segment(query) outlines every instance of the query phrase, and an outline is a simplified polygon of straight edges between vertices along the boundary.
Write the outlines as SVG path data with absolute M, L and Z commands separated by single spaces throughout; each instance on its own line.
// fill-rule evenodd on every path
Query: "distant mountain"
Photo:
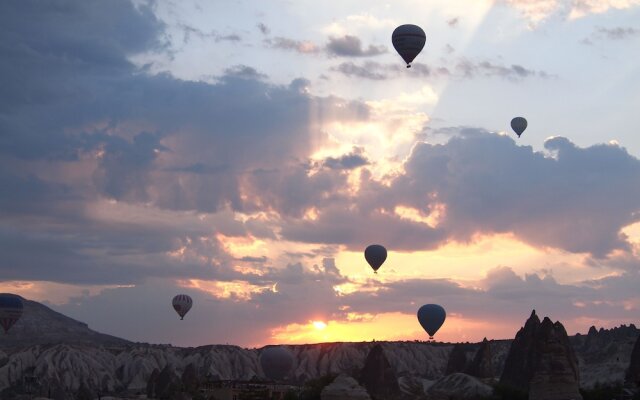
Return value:
M 5 399 L 7 391 L 25 392 L 22 377 L 31 379 L 32 393 L 42 395 L 49 393 L 66 393 L 72 397 L 77 396 L 80 390 L 94 394 L 119 393 L 146 393 L 155 370 L 157 375 L 165 369 L 183 380 L 190 375 L 190 381 L 223 379 L 236 380 L 248 380 L 265 377 L 258 360 L 259 349 L 246 349 L 235 346 L 213 345 L 191 348 L 134 343 L 90 330 L 87 325 L 60 314 L 39 303 L 26 300 L 23 318 L 12 329 L 9 335 L 0 336 L 0 398 Z M 346 375 L 359 379 L 374 346 L 380 347 L 406 398 L 419 398 L 427 393 L 431 386 L 439 382 L 432 392 L 440 392 L 462 380 L 482 392 L 484 387 L 462 373 L 445 380 L 455 344 L 407 341 L 397 342 L 328 343 L 288 346 L 295 358 L 292 376 L 297 384 L 327 375 Z M 640 332 L 635 326 L 624 326 L 614 329 L 598 331 L 594 329 L 587 335 L 568 337 L 578 361 L 581 387 L 592 387 L 596 382 L 607 383 L 623 380 L 631 360 L 631 352 Z M 492 340 L 484 343 L 465 344 L 463 362 L 459 367 L 482 377 L 485 383 L 497 380 L 502 373 L 512 340 Z
M 0 335 L 0 348 L 6 352 L 21 348 L 35 345 L 56 344 L 82 344 L 100 346 L 120 346 L 130 344 L 127 340 L 96 332 L 90 329 L 87 324 L 75 320 L 55 311 L 40 303 L 22 298 L 24 308 L 23 315 L 9 331 L 6 335 Z

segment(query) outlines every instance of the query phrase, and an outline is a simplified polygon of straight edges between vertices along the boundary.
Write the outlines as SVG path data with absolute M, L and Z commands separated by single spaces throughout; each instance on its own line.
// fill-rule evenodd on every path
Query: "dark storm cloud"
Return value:
M 346 35 L 341 37 L 331 37 L 326 45 L 326 49 L 329 55 L 347 57 L 365 57 L 374 56 L 386 53 L 387 51 L 386 46 L 378 46 L 370 45 L 365 50 L 362 46 L 362 42 L 358 37 L 350 35 Z

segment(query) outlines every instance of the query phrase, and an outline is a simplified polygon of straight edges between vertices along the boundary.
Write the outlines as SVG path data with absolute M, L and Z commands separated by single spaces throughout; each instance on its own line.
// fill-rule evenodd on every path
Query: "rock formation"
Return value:
M 144 393 L 148 387 L 153 393 L 158 375 L 167 365 L 172 368 L 178 385 L 189 391 L 197 382 L 216 380 L 249 380 L 256 376 L 262 378 L 258 359 L 259 349 L 245 349 L 237 346 L 213 345 L 189 348 L 128 342 L 89 331 L 85 324 L 66 317 L 44 306 L 28 301 L 25 311 L 33 312 L 29 317 L 25 313 L 24 338 L 0 335 L 0 398 L 10 398 L 3 393 L 26 394 L 21 384 L 25 376 L 33 376 L 37 381 L 34 395 L 53 397 L 54 393 L 59 397 L 67 396 L 71 398 L 84 386 L 94 394 L 106 395 Z M 336 376 L 342 373 L 360 378 L 368 357 L 379 351 L 388 362 L 381 361 L 382 367 L 369 374 L 397 377 L 397 385 L 405 398 L 421 398 L 432 384 L 446 376 L 447 367 L 458 369 L 463 363 L 455 364 L 454 344 L 407 341 L 399 342 L 325 343 L 290 347 L 296 360 L 293 374 L 297 384 L 328 375 Z M 578 358 L 580 382 L 584 388 L 591 388 L 599 383 L 607 385 L 623 381 L 628 369 L 632 377 L 637 369 L 630 368 L 632 351 L 640 333 L 636 326 L 623 326 L 611 329 L 591 329 L 589 334 L 572 336 L 570 340 Z M 527 390 L 533 377 L 535 361 L 542 357 L 528 359 L 529 349 L 540 347 L 543 340 L 540 333 L 522 330 L 517 340 L 495 340 L 483 344 L 475 343 L 459 346 L 467 361 L 465 372 L 484 377 L 491 368 L 493 377 L 503 376 L 503 382 L 523 376 Z M 40 333 L 46 342 L 62 337 L 79 343 L 36 344 Z M 526 325 L 535 325 L 539 331 L 541 323 L 534 315 Z M 383 386 L 397 387 L 394 378 Z M 530 339 L 527 346 L 523 338 L 528 335 Z M 371 353 L 376 344 L 382 348 Z M 521 350 L 517 357 L 517 347 Z
M 21 297 L 24 305 L 23 314 L 7 334 L 0 335 L 0 348 L 13 350 L 19 347 L 50 344 L 89 344 L 105 346 L 124 346 L 132 343 L 123 339 L 96 332 L 88 328 L 87 324 L 80 322 L 52 310 L 48 307 L 40 303 L 25 299 Z
M 627 371 L 625 379 L 628 384 L 638 387 L 640 387 L 640 338 L 639 336 L 635 343 L 631 356 L 629 367 Z
M 577 359 L 569 341 L 566 331 L 560 322 L 553 323 L 547 316 L 541 323 L 534 310 L 523 328 L 519 330 L 509 352 L 500 382 L 503 386 L 507 386 L 529 393 L 529 400 L 581 400 L 582 398 L 579 392 L 579 375 Z
M 459 372 L 465 372 L 469 365 L 469 353 L 471 353 L 473 349 L 469 344 L 459 343 L 454 345 L 449 357 L 445 374 L 446 375 Z
M 491 346 L 489 341 L 485 338 L 484 339 L 475 355 L 473 360 L 469 366 L 466 371 L 467 374 L 478 378 L 485 379 L 494 378 L 492 359 Z
M 494 392 L 490 386 L 471 376 L 461 373 L 455 373 L 444 377 L 434 383 L 427 392 L 429 400 L 467 400 L 490 396 Z
M 321 400 L 371 400 L 371 398 L 365 389 L 361 386 L 358 383 L 354 378 L 344 375 L 339 376 L 330 384 L 323 389 L 321 393 Z
M 598 329 L 592 326 L 587 335 L 576 335 L 570 339 L 578 357 L 580 371 L 581 387 L 591 388 L 600 384 L 610 384 L 623 381 L 631 360 L 631 355 L 634 344 L 640 335 L 640 331 L 632 324 L 628 326 L 624 325 L 610 329 Z
M 364 386 L 374 399 L 388 399 L 396 398 L 400 394 L 400 390 L 397 378 L 388 360 L 385 355 L 384 350 L 380 344 L 378 344 L 372 348 L 367 357 L 360 376 L 360 383 Z

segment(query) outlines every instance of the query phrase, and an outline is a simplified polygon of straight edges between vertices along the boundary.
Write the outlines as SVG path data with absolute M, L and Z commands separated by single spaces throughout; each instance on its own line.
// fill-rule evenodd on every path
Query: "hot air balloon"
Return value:
M 525 118 L 521 117 L 516 117 L 511 120 L 511 126 L 514 131 L 517 135 L 519 137 L 524 131 L 527 127 L 527 121 Z
M 286 347 L 280 346 L 270 346 L 263 349 L 260 354 L 260 364 L 266 376 L 270 379 L 275 381 L 279 381 L 285 378 L 291 369 L 293 365 L 294 358 L 290 351 Z
M 428 304 L 421 306 L 417 313 L 417 317 L 419 322 L 423 328 L 429 335 L 429 339 L 433 340 L 432 339 L 435 334 L 443 324 L 446 317 L 446 313 L 443 307 L 439 305 L 435 304 Z
M 173 298 L 172 303 L 173 307 L 178 314 L 181 318 L 182 321 L 184 317 L 192 307 L 193 302 L 191 297 L 187 295 L 183 294 L 178 294 Z
M 373 269 L 375 273 L 385 261 L 387 257 L 387 251 L 385 247 L 377 244 L 369 245 L 365 250 L 364 255 L 366 260 L 370 265 Z
M 407 64 L 407 68 L 411 67 L 411 63 L 424 47 L 426 40 L 425 32 L 418 26 L 409 24 L 398 26 L 393 32 L 392 37 L 392 43 L 395 49 Z
M 0 324 L 4 330 L 5 334 L 7 334 L 11 327 L 19 320 L 23 313 L 23 303 L 20 297 L 16 295 L 7 293 L 2 293 L 0 296 Z

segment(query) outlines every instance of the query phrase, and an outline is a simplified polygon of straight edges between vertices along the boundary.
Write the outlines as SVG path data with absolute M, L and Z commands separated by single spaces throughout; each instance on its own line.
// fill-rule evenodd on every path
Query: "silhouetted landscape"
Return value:
M 23 398 L 28 395 L 47 396 L 56 399 L 108 397 L 174 399 L 188 398 L 217 399 L 215 393 L 225 393 L 224 388 L 235 388 L 240 397 L 283 388 L 282 397 L 289 399 L 511 399 L 607 398 L 635 393 L 640 376 L 640 331 L 633 324 L 606 330 L 591 328 L 588 333 L 568 336 L 562 324 L 532 313 L 513 339 L 485 340 L 480 343 L 396 342 L 325 343 L 287 346 L 294 355 L 293 368 L 281 382 L 273 382 L 267 378 L 258 361 L 262 348 L 249 349 L 228 345 L 215 345 L 186 348 L 163 344 L 134 343 L 93 331 L 87 325 L 64 316 L 37 302 L 25 300 L 25 315 L 9 333 L 0 339 L 1 356 L 0 379 L 2 399 Z

